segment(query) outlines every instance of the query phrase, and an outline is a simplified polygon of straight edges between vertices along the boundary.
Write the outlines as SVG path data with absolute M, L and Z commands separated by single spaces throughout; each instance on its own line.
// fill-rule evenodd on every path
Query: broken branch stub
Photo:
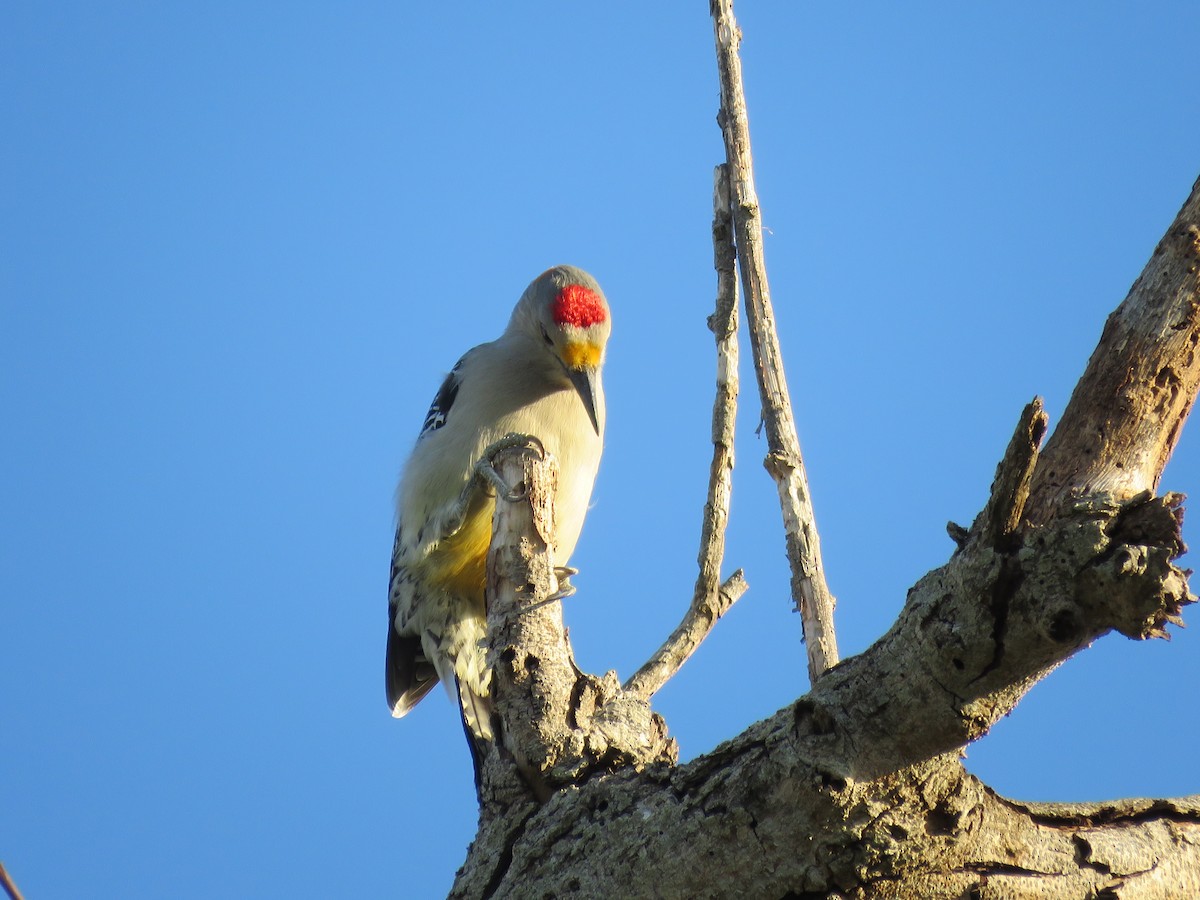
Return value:
M 985 546 L 995 547 L 1015 534 L 1021 523 L 1038 457 L 1039 449 L 1047 428 L 1048 420 L 1041 397 L 1035 397 L 1025 408 L 1004 455 L 997 467 L 988 502 L 978 518 L 974 529 Z
M 494 537 L 488 560 L 488 631 L 494 710 L 502 725 L 496 735 L 502 746 L 510 752 L 526 780 L 537 794 L 544 796 L 544 773 L 558 761 L 569 743 L 570 728 L 565 723 L 576 678 L 558 603 L 548 599 L 558 587 L 553 570 L 552 541 L 554 530 L 553 494 L 559 471 L 553 458 L 516 446 L 497 453 L 494 468 L 511 490 L 507 497 L 498 492 L 494 518 Z
M 514 765 L 537 799 L 544 802 L 556 788 L 585 779 L 593 771 L 676 760 L 676 743 L 667 737 L 665 724 L 642 697 L 622 691 L 613 672 L 600 679 L 578 670 L 563 622 L 553 558 L 554 512 L 557 466 L 553 457 L 524 446 L 502 448 L 495 456 L 494 468 L 511 490 L 497 497 L 487 583 L 489 665 L 492 669 L 492 695 L 498 747 L 487 755 L 485 774 L 496 765 Z

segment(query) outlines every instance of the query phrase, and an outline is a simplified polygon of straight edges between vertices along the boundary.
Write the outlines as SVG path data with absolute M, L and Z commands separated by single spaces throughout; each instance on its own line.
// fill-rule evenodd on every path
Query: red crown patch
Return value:
M 552 310 L 554 321 L 560 325 L 573 325 L 583 329 L 605 321 L 607 314 L 604 302 L 598 294 L 583 285 L 571 284 L 563 288 L 555 299 Z

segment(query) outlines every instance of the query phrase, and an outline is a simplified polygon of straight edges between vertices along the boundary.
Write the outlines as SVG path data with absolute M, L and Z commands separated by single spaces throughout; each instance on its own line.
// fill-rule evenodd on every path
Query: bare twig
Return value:
M 648 699 L 668 681 L 697 648 L 717 621 L 748 588 L 740 568 L 723 586 L 720 581 L 734 465 L 734 430 L 738 390 L 737 287 L 729 195 L 728 167 L 722 164 L 714 172 L 714 217 L 712 226 L 717 287 L 716 312 L 707 320 L 717 343 L 717 372 L 712 424 L 713 455 L 698 558 L 699 570 L 691 605 L 680 624 L 652 658 L 626 682 L 625 689 Z
M 0 885 L 11 900 L 23 900 L 23 897 L 1 862 L 0 865 Z
M 647 699 L 664 686 L 706 638 L 718 619 L 724 615 L 748 588 L 742 569 L 738 569 L 729 579 L 710 595 L 690 605 L 681 622 L 654 655 L 625 683 L 624 690 Z
M 766 466 L 776 482 L 780 497 L 792 576 L 792 596 L 801 615 L 808 651 L 808 668 L 812 682 L 839 660 L 833 621 L 834 600 L 825 581 L 815 518 L 786 383 L 765 270 L 758 203 L 754 183 L 748 123 L 738 52 L 740 34 L 732 13 L 732 0 L 711 0 L 721 91 L 720 121 L 729 162 L 737 249 L 757 378 L 761 395 L 768 442 Z

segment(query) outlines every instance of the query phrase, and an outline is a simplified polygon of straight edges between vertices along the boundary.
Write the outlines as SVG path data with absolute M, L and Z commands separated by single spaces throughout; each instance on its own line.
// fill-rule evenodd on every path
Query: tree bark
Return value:
M 1020 804 L 998 797 L 951 758 L 938 758 L 871 782 L 828 782 L 805 762 L 786 722 L 676 770 L 610 778 L 557 797 L 528 826 L 511 860 L 510 874 L 492 896 L 499 898 L 726 898 L 853 898 L 857 900 L 961 898 L 1186 898 L 1200 895 L 1200 799 L 1068 805 Z

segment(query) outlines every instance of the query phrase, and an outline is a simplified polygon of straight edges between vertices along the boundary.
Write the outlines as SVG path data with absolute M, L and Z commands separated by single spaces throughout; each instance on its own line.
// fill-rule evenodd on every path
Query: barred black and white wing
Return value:
M 463 363 L 465 356 L 453 368 L 443 382 L 430 406 L 418 439 L 422 438 L 445 425 L 452 406 L 459 390 L 459 373 Z
M 386 648 L 385 680 L 387 701 L 394 717 L 403 716 L 425 696 L 438 682 L 437 670 L 427 658 L 419 635 L 411 634 L 401 635 L 397 629 L 398 605 L 412 606 L 412 585 L 408 580 L 404 568 L 398 560 L 403 531 L 398 528 L 395 543 L 389 584 L 388 633 Z
M 412 546 L 405 543 L 404 524 L 401 520 L 397 526 L 389 581 L 388 634 L 386 651 L 385 678 L 387 701 L 394 716 L 402 716 L 420 701 L 439 681 L 433 662 L 427 659 L 419 634 L 400 634 L 419 599 L 405 565 L 406 550 Z M 418 441 L 445 425 L 459 390 L 460 380 L 459 375 L 465 356 L 449 372 L 436 394 L 425 417 Z

